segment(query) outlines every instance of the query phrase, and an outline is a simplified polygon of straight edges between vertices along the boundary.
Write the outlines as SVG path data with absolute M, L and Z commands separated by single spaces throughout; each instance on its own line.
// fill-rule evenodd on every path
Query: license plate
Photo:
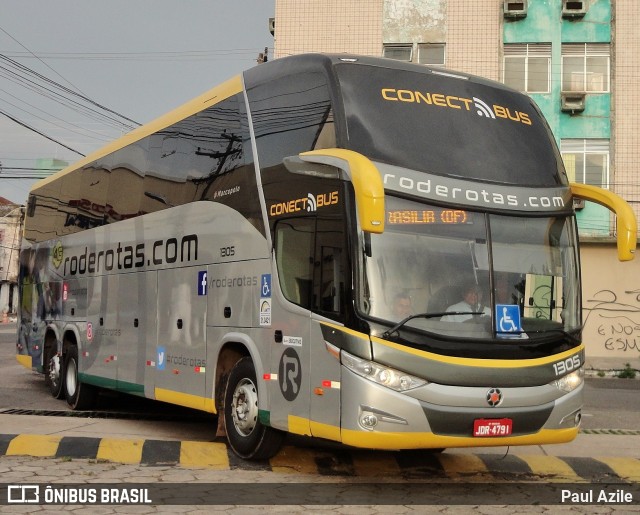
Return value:
M 478 419 L 474 420 L 474 428 L 473 437 L 497 437 L 508 436 L 512 434 L 512 426 L 513 424 L 512 419 Z

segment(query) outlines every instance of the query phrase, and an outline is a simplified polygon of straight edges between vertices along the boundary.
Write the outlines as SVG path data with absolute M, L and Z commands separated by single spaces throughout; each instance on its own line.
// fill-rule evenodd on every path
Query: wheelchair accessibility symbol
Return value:
M 500 304 L 496 305 L 497 321 L 497 328 L 499 333 L 518 333 L 522 331 L 520 317 L 520 313 L 518 305 L 509 305 Z
M 271 274 L 263 274 L 261 277 L 261 297 L 263 298 L 267 298 L 271 297 Z

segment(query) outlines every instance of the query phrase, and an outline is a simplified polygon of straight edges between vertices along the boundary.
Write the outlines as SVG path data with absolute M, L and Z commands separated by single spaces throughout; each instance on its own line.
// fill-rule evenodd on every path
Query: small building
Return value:
M 19 257 L 24 216 L 24 206 L 15 204 L 0 196 L 0 311 L 3 315 L 7 313 L 16 313 L 18 305 L 18 289 Z

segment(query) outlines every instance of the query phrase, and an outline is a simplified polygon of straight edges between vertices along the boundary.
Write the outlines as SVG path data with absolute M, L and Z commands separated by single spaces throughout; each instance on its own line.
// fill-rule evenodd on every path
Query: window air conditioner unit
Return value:
M 562 7 L 562 17 L 570 19 L 581 18 L 586 14 L 588 7 L 587 0 L 563 0 Z
M 584 111 L 585 107 L 585 102 L 586 94 L 584 93 L 566 92 L 561 94 L 561 110 L 564 112 L 572 112 L 570 113 L 580 112 Z
M 573 208 L 576 210 L 580 210 L 584 209 L 585 205 L 585 200 L 583 199 L 574 198 L 573 201 Z
M 269 31 L 273 37 L 275 34 L 275 18 L 271 17 L 273 18 L 269 18 Z
M 527 14 L 528 1 L 526 0 L 515 1 L 509 0 L 504 0 L 504 17 L 510 19 L 518 19 L 525 18 Z

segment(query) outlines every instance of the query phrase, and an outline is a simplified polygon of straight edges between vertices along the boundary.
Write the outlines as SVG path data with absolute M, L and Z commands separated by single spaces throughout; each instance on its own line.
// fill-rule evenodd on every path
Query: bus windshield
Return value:
M 572 218 L 563 216 L 525 218 L 438 207 L 399 198 L 386 196 L 386 225 L 384 234 L 370 236 L 371 240 L 362 253 L 364 261 L 361 278 L 360 310 L 372 317 L 384 320 L 393 325 L 405 320 L 403 329 L 419 329 L 447 337 L 483 339 L 506 338 L 536 338 L 552 333 L 576 331 L 580 326 L 580 308 L 575 226 Z
M 375 161 L 446 177 L 468 178 L 499 184 L 545 187 L 566 185 L 566 178 L 561 159 L 547 125 L 531 99 L 507 88 L 491 86 L 475 79 L 439 72 L 393 69 L 360 64 L 338 64 L 336 68 L 343 99 L 348 136 L 343 147 L 357 151 Z

